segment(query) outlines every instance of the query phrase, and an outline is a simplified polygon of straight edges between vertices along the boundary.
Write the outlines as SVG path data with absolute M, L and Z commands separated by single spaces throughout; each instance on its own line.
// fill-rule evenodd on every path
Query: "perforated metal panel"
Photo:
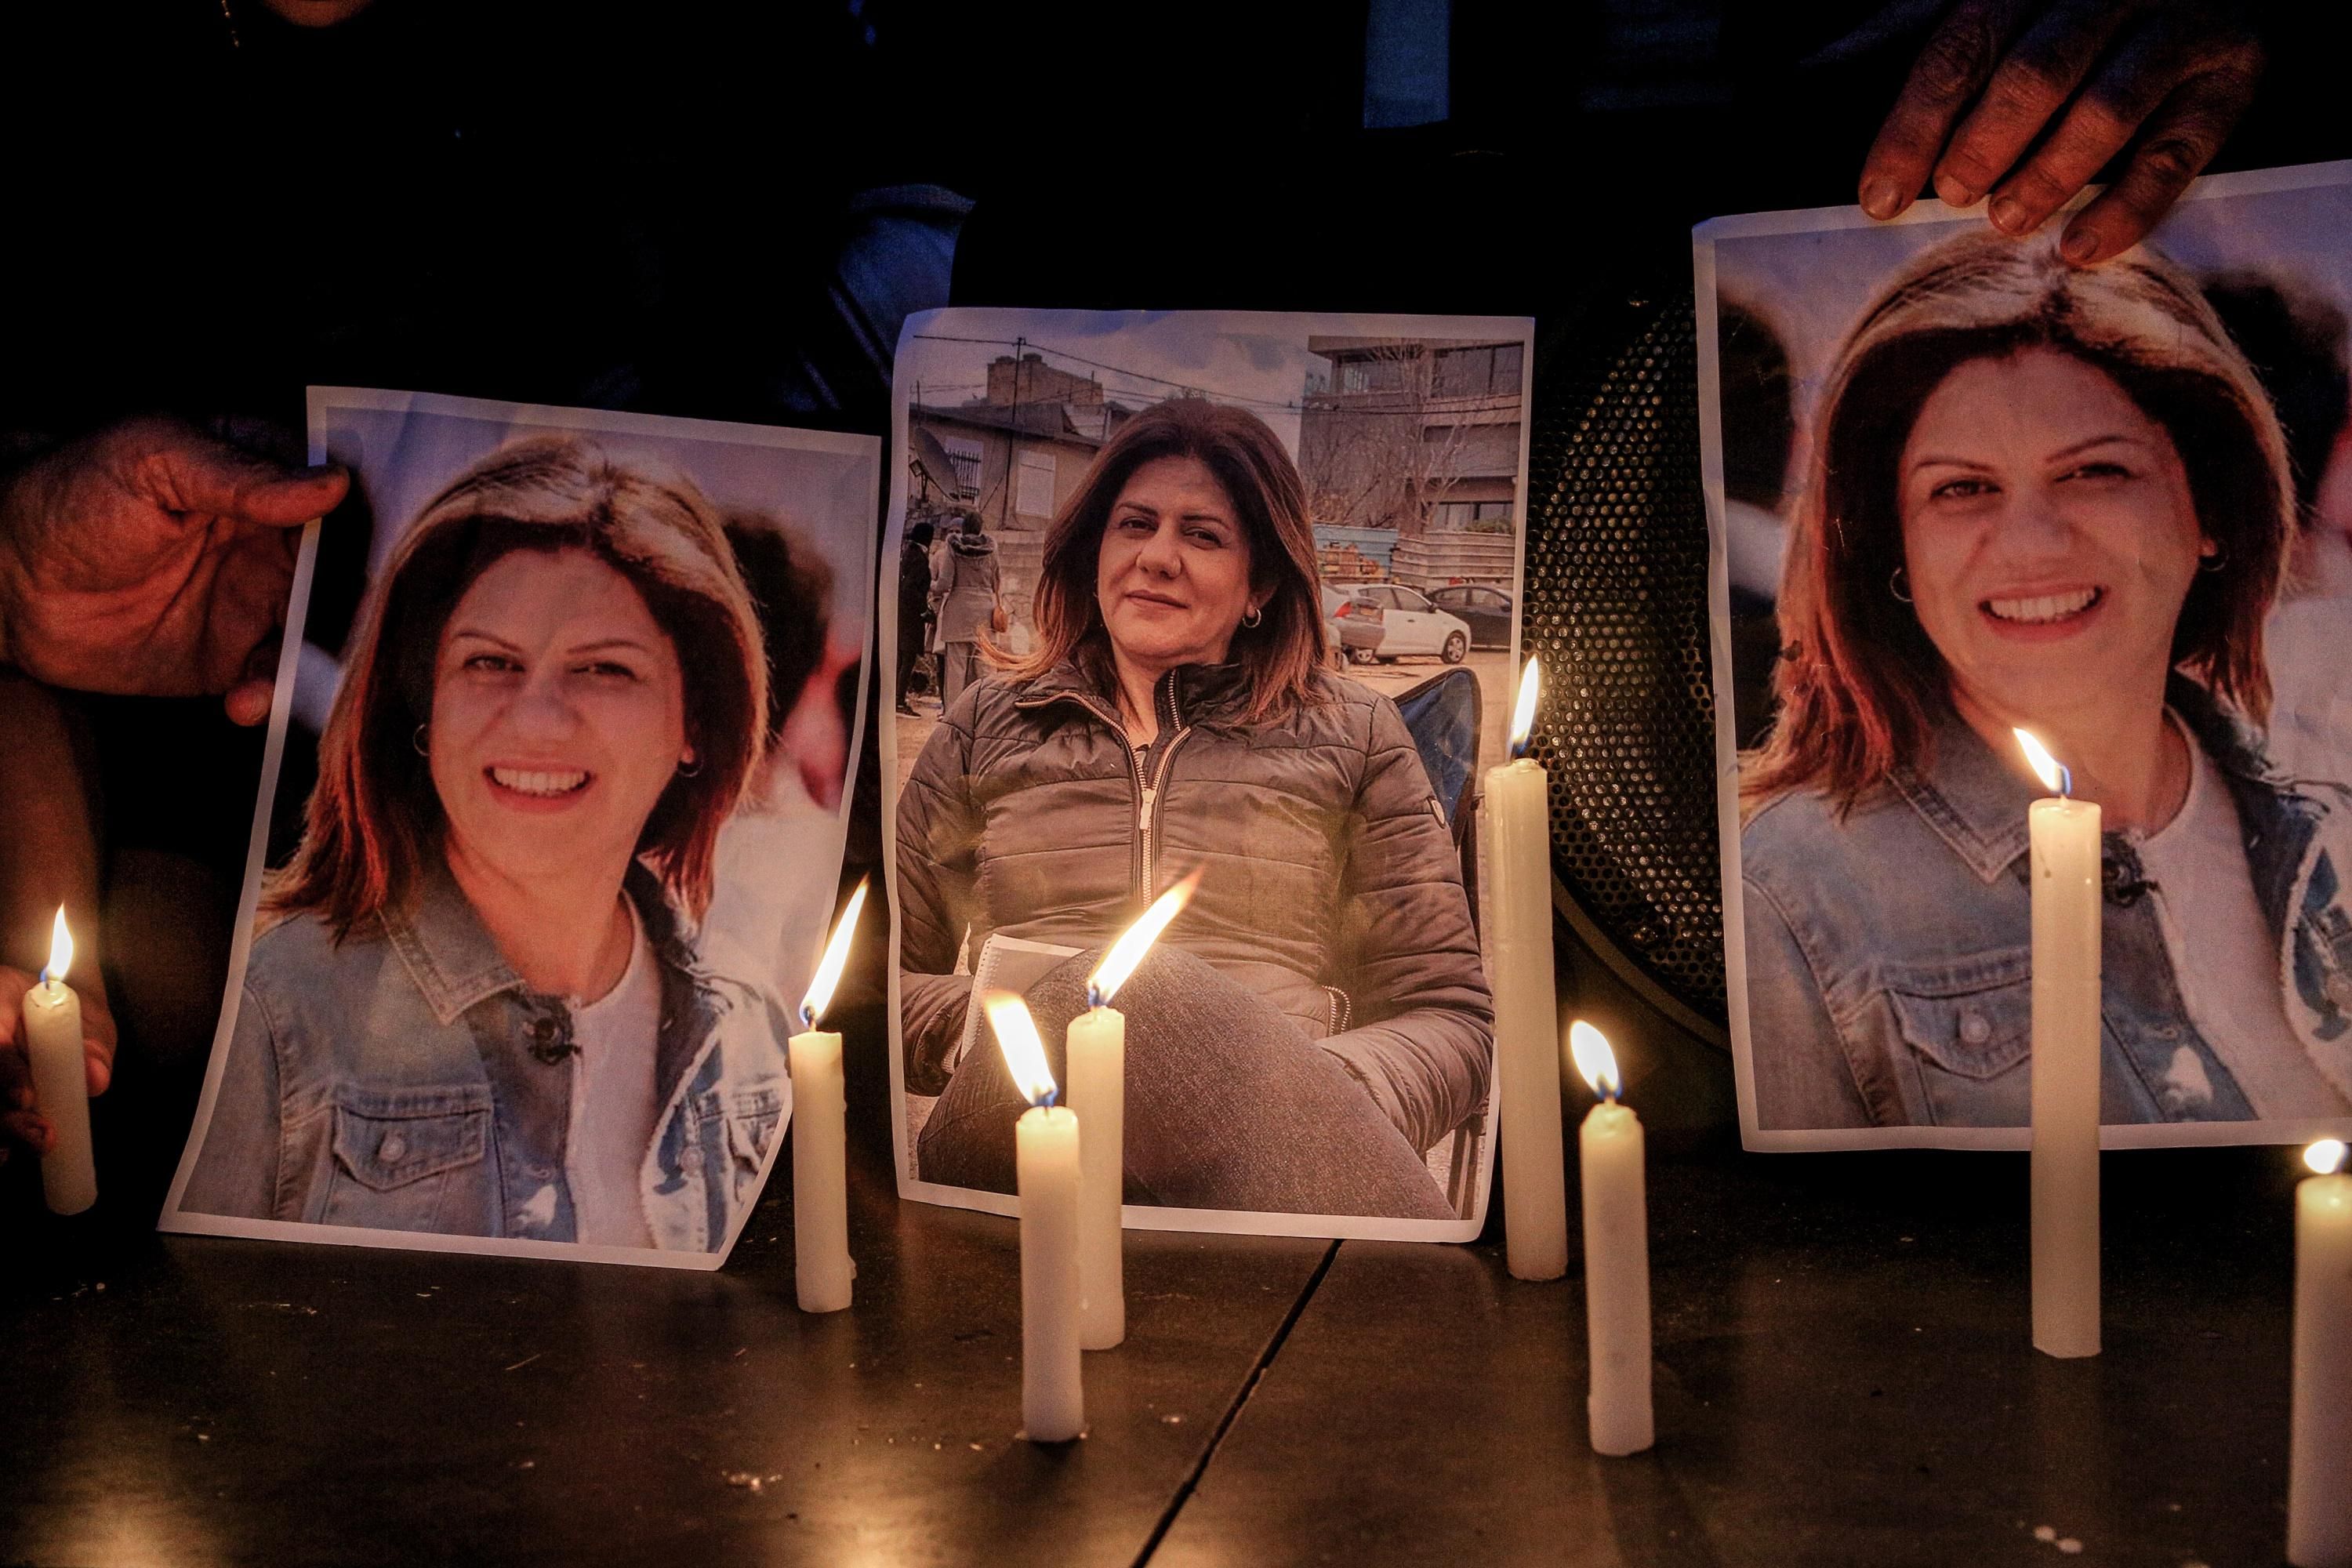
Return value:
M 1653 299 L 1629 298 L 1592 313 L 1540 357 L 1531 441 L 1524 637 L 1547 673 L 1533 744 L 1549 771 L 1553 868 L 1570 897 L 1633 966 L 1691 1010 L 1720 1023 L 1725 997 L 1706 576 L 1707 538 L 1700 482 L 1694 313 L 1686 289 Z

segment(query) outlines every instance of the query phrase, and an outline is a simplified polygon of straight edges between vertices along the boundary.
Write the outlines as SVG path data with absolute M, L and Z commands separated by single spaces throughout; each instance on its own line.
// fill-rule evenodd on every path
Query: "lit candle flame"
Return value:
M 42 973 L 41 980 L 53 988 L 63 983 L 74 954 L 75 947 L 65 920 L 65 911 L 62 904 L 57 912 L 53 926 L 52 944 L 47 963 Z
M 1509 752 L 1515 758 L 1524 753 L 1530 737 L 1539 699 L 1540 680 L 1539 662 L 1531 655 L 1524 666 L 1516 703 L 1509 741 Z
M 2331 1175 L 2344 1168 L 2348 1150 L 2347 1143 L 2341 1140 L 2329 1139 L 2314 1142 L 2305 1150 L 2305 1161 L 2311 1170 L 2320 1175 Z
M 830 1002 L 845 966 L 849 946 L 867 891 L 867 879 L 862 879 L 843 910 L 816 972 L 799 1010 L 803 1029 L 813 1029 Z
M 2013 727 L 2012 731 L 2029 763 L 2046 788 L 2054 789 L 2063 796 L 2071 797 L 2071 772 L 2053 756 L 2029 731 Z
M 1579 1070 L 1597 1095 L 1613 1100 L 1619 1098 L 1622 1089 L 1613 1051 L 1603 1033 L 1589 1024 L 1578 1019 L 1570 1026 L 1570 1049 Z
M 985 996 L 983 1007 L 1013 1082 L 1032 1106 L 1051 1106 L 1058 1096 L 1058 1088 L 1049 1068 L 1040 1036 L 1022 997 L 1009 992 L 993 992 Z
M 1139 965 L 1151 945 L 1187 904 L 1200 882 L 1202 872 L 1197 869 L 1164 891 L 1112 946 L 1087 981 L 1088 1006 L 1102 1008 Z

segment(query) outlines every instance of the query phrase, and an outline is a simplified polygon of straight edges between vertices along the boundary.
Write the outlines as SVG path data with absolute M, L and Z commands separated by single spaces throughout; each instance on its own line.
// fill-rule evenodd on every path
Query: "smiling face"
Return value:
M 480 869 L 519 882 L 611 867 L 617 882 L 656 802 L 687 755 L 681 668 L 674 647 L 629 580 L 584 550 L 553 552 L 518 550 L 499 558 L 470 585 L 448 618 L 437 648 L 427 756 L 447 825 L 449 854 Z
M 1244 616 L 1271 595 L 1253 594 L 1251 552 L 1245 528 L 1227 491 L 1206 465 L 1192 457 L 1152 458 L 1135 468 L 1111 507 L 1099 546 L 1096 591 L 1103 619 L 1115 650 L 1125 661 L 1154 673 L 1182 664 L 1223 662 Z
M 2182 605 L 2210 543 L 2200 527 L 2186 472 L 2171 437 L 2104 372 L 2057 350 L 2031 349 L 2002 358 L 1969 361 L 1950 373 L 1922 406 L 1901 457 L 1898 479 L 1905 563 L 1917 617 L 1948 668 L 1956 702 L 2018 723 L 2112 700 L 2113 694 L 2162 689 Z

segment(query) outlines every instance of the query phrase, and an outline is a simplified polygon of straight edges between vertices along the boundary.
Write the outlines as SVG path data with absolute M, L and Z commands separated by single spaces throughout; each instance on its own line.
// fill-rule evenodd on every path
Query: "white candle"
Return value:
M 2287 1556 L 2294 1568 L 2352 1568 L 2352 1175 L 2343 1173 L 2347 1145 L 2332 1140 L 2312 1145 L 2305 1157 L 2316 1174 L 2299 1183 L 2296 1194 L 2296 1248 Z
M 1492 965 L 1490 976 L 1495 1003 L 1507 1267 L 1514 1278 L 1533 1280 L 1559 1279 L 1567 1269 L 1563 1131 L 1560 1113 L 1558 1017 L 1554 984 L 1549 879 L 1548 776 L 1531 758 L 1521 756 L 1486 773 L 1484 812 L 1488 847 Z M 1522 677 L 1510 743 L 1515 753 L 1525 744 L 1534 719 L 1539 678 L 1537 661 L 1530 658 Z
M 1066 1033 L 1067 1106 L 1085 1119 L 1086 1134 L 1080 1142 L 1079 1272 L 1082 1304 L 1081 1345 L 1089 1351 L 1113 1348 L 1124 1340 L 1123 1235 L 1125 1017 L 1108 1004 L 1189 900 L 1202 875 L 1197 869 L 1165 891 L 1112 945 L 1087 981 L 1089 1010 L 1072 1022 Z
M 801 1008 L 804 1029 L 787 1042 L 793 1096 L 793 1197 L 797 1301 L 802 1311 L 819 1313 L 844 1310 L 852 1303 L 855 1266 L 848 1248 L 845 1183 L 845 1092 L 840 1034 L 814 1027 L 835 990 L 867 889 L 863 880 L 845 909 Z
M 51 954 L 39 982 L 24 994 L 22 1011 L 37 1108 L 55 1131 L 54 1144 L 40 1163 L 47 1208 L 60 1215 L 79 1214 L 91 1206 L 97 1196 L 88 1104 L 88 1071 L 79 995 L 63 982 L 74 951 L 61 906 L 55 920 Z
M 1125 1017 L 1118 1010 L 1098 1004 L 1071 1022 L 1066 1036 L 1070 1111 L 1084 1113 L 1086 1131 L 1079 1150 L 1078 1253 L 1081 1312 L 1080 1344 L 1087 1351 L 1115 1348 L 1125 1337 L 1123 1279 L 1123 1141 Z M 1033 1110 L 1022 1118 L 1024 1130 L 1030 1118 L 1042 1113 Z
M 1612 1051 L 1599 1030 L 1579 1020 L 1571 1028 L 1571 1045 L 1579 1068 L 1604 1101 L 1594 1106 L 1580 1128 L 1580 1146 L 1590 1365 L 1589 1421 L 1591 1447 L 1615 1458 L 1643 1451 L 1654 1443 L 1650 1287 L 1647 1251 L 1643 1130 L 1635 1112 L 1616 1100 L 1621 1087 Z
M 2100 1351 L 2101 825 L 2099 805 L 2071 798 L 2071 778 L 2029 733 L 2015 731 L 2037 773 L 2061 795 L 2034 801 L 2029 810 L 2032 921 L 2031 1214 L 2033 1345 L 2056 1358 L 2095 1355 Z
M 1023 1323 L 1023 1436 L 1033 1442 L 1061 1442 L 1076 1438 L 1084 1429 L 1078 1259 L 1080 1131 L 1078 1119 L 1070 1109 L 1053 1105 L 1056 1089 L 1034 1024 L 1019 997 L 999 993 L 986 999 L 985 1009 L 1014 1081 L 1033 1105 L 1016 1122 Z

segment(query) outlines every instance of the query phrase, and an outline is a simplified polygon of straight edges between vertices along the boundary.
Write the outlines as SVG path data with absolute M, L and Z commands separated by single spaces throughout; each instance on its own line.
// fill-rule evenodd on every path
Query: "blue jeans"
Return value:
M 1163 945 L 1120 988 L 1115 1003 L 1126 1017 L 1125 1189 L 1129 1203 L 1192 1208 L 1446 1220 L 1456 1217 L 1421 1157 L 1337 1057 L 1307 1038 L 1279 1011 L 1192 955 Z M 1014 1122 L 1028 1107 L 986 1036 L 956 1070 L 923 1130 L 918 1151 L 919 1174 L 927 1181 L 1005 1193 L 1015 1190 Z M 1070 959 L 1033 985 L 1027 995 L 1057 1081 L 1064 1079 L 1066 1027 L 1086 1007 L 1085 979 L 1100 956 L 1090 952 Z

